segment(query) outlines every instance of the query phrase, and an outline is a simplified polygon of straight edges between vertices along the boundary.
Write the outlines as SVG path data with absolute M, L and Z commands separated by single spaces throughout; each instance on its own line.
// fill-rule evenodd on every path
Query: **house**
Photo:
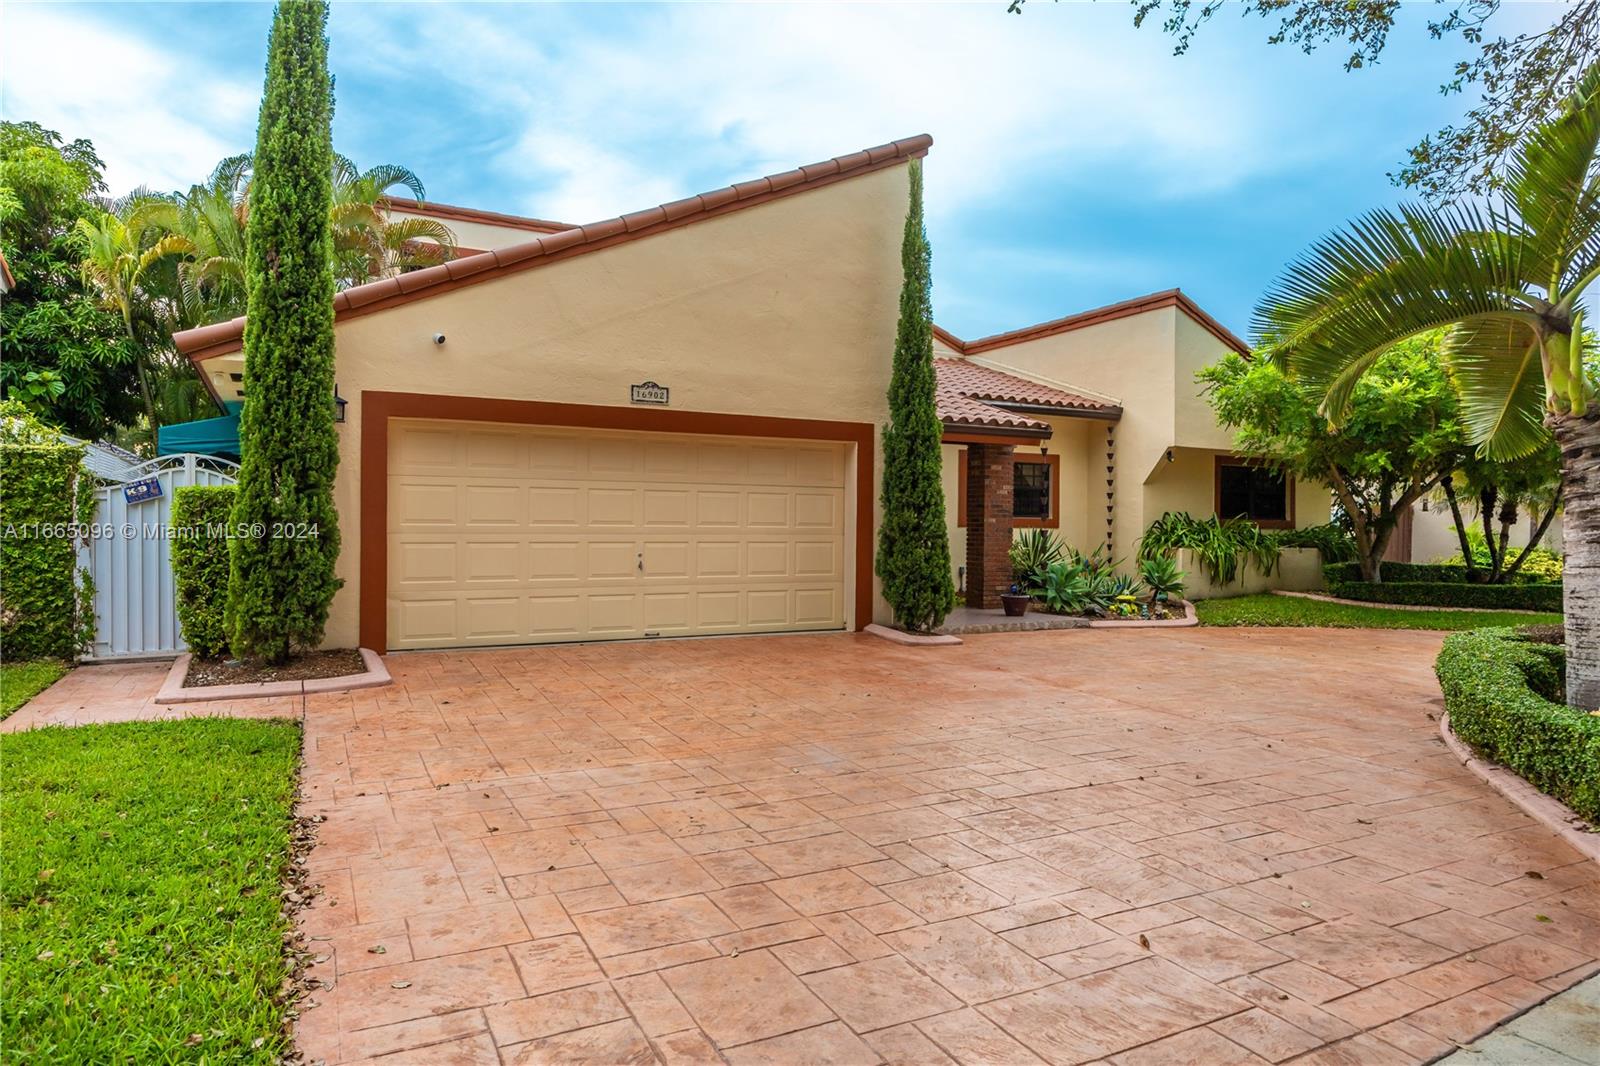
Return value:
M 892 617 L 873 576 L 882 434 L 901 280 L 899 252 L 911 161 L 928 153 L 932 139 L 921 135 L 581 227 L 395 199 L 389 209 L 444 219 L 467 251 L 461 259 L 342 291 L 336 298 L 337 394 L 345 401 L 335 495 L 345 548 L 326 640 L 380 650 L 735 633 L 854 629 Z M 1194 369 L 1240 342 L 1174 291 L 1008 334 L 964 342 L 941 330 L 937 352 L 952 536 L 971 602 L 987 605 L 1010 580 L 1005 554 L 1014 521 L 1057 527 L 1071 544 L 1127 556 L 1147 522 L 1168 507 L 1210 513 L 1217 498 L 1283 523 L 1326 521 L 1326 501 L 1236 462 L 1191 382 Z M 183 332 L 175 340 L 220 402 L 242 398 L 242 319 Z

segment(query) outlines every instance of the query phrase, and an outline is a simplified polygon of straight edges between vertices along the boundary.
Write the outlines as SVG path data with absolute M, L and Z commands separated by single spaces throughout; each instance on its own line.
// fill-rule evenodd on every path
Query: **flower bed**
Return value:
M 1454 734 L 1482 757 L 1505 766 L 1591 822 L 1600 822 L 1600 717 L 1561 703 L 1564 680 L 1564 651 L 1560 645 L 1535 641 L 1513 629 L 1497 628 L 1461 632 L 1448 637 L 1435 664 Z

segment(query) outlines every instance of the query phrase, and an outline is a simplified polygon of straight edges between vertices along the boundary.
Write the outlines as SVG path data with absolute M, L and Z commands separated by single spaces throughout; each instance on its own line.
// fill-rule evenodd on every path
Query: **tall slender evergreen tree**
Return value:
M 274 15 L 259 124 L 246 239 L 247 320 L 244 337 L 244 400 L 240 428 L 242 463 L 234 511 L 226 621 L 234 654 L 280 662 L 296 649 L 316 647 L 321 642 L 331 601 L 341 582 L 334 575 L 340 540 L 332 494 L 338 459 L 334 412 L 333 274 L 331 268 L 332 81 L 327 66 L 327 4 L 322 0 L 280 0 Z
M 941 465 L 942 424 L 937 413 L 932 343 L 931 254 L 924 223 L 921 160 L 910 163 L 910 198 L 902 246 L 903 280 L 892 373 L 888 394 L 891 421 L 884 432 L 884 469 L 881 502 L 883 513 L 875 568 L 899 626 L 923 632 L 937 627 L 954 607 L 955 595 L 945 518 Z

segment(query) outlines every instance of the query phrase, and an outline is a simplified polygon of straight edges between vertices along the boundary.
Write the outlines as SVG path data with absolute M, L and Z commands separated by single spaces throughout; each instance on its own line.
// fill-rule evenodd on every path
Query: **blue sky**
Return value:
M 1338 48 L 1311 55 L 1264 43 L 1271 24 L 1226 8 L 1182 57 L 1154 24 L 1135 31 L 1127 4 L 1031 2 L 1020 18 L 993 0 L 977 4 L 633 5 L 335 3 L 329 30 L 337 93 L 335 144 L 359 163 L 400 162 L 418 172 L 437 201 L 571 221 L 590 221 L 915 133 L 934 135 L 926 176 L 939 323 L 969 339 L 1176 285 L 1241 334 L 1260 291 L 1312 239 L 1361 210 L 1404 197 L 1386 179 L 1418 137 L 1459 116 L 1469 102 L 1437 93 L 1461 46 L 1427 39 L 1428 5 L 1408 5 L 1379 66 L 1347 75 Z M 0 33 L 0 113 L 94 140 L 115 189 L 187 187 L 223 156 L 252 147 L 271 7 L 263 4 L 7 4 Z M 1551 22 L 1550 6 L 1527 3 L 1499 15 L 1497 30 Z

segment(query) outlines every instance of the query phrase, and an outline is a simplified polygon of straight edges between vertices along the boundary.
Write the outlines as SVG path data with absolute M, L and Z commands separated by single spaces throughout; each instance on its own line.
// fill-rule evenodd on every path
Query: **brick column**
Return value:
M 1013 497 L 1013 447 L 1008 445 L 988 445 L 968 444 L 967 449 L 967 578 L 966 605 L 975 608 L 1000 608 L 1000 595 L 1010 589 L 1011 575 L 1009 552 L 1012 541 Z

